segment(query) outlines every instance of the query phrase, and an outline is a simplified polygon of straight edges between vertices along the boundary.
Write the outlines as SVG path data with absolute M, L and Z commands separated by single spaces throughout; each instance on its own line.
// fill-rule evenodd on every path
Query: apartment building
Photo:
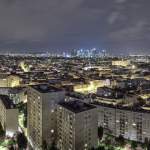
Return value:
M 101 103 L 95 103 L 98 108 L 98 125 L 103 127 L 105 130 L 105 132 L 108 132 L 115 136 L 117 136 L 121 135 L 125 138 L 131 140 L 142 142 L 143 142 L 148 139 L 150 140 L 150 111 L 148 110 L 138 108 L 134 107 L 122 107 Z
M 13 103 L 14 102 L 10 99 L 9 98 L 8 96 L 4 95 L 0 95 L 0 122 L 6 134 L 6 136 L 13 136 L 13 133 L 14 135 L 17 130 L 18 132 L 18 110 Z
M 17 75 L 13 74 L 0 74 L 0 87 L 15 87 L 20 86 L 20 82 L 23 80 Z
M 41 84 L 39 85 L 32 85 L 28 87 L 27 94 L 27 98 L 28 102 L 27 105 L 28 115 L 27 122 L 28 132 L 27 130 L 28 135 L 28 139 L 33 149 L 37 150 L 42 149 L 43 142 L 49 145 L 56 140 L 57 121 L 56 116 L 56 109 L 57 103 L 58 103 L 64 100 L 65 94 L 65 92 L 61 90 L 51 86 L 49 86 L 46 84 Z
M 58 134 L 57 145 L 60 150 L 87 150 L 97 145 L 97 136 L 98 138 L 97 131 L 97 125 L 98 127 L 97 120 L 97 109 L 95 106 L 82 102 L 78 100 L 73 100 L 75 101 L 71 101 L 59 103 L 58 107 L 57 108 L 57 126 Z

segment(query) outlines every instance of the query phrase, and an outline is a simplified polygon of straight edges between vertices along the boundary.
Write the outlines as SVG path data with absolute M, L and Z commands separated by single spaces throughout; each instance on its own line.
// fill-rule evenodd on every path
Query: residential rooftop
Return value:
M 9 97 L 10 96 L 4 95 L 0 95 L 0 99 L 4 105 L 6 109 L 11 109 L 15 108 L 15 106 L 13 102 Z
M 91 109 L 95 109 L 96 107 L 93 105 L 82 102 L 78 100 L 73 100 L 75 101 L 63 102 L 59 103 L 59 105 L 75 113 L 79 113 L 85 111 L 87 111 Z
M 150 109 L 146 109 L 146 106 L 144 110 L 144 107 L 138 106 L 127 106 L 117 105 L 109 104 L 98 102 L 93 102 L 92 104 L 96 106 L 100 106 L 110 108 L 121 110 L 132 111 L 132 112 L 145 113 L 150 113 Z
M 62 91 L 62 89 L 57 88 L 53 86 L 51 86 L 47 84 L 39 84 L 35 85 L 31 85 L 29 86 L 41 93 L 45 93 L 56 92 Z

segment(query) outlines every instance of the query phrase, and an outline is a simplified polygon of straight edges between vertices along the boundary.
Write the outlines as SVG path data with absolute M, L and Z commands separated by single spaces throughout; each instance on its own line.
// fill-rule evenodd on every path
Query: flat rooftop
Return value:
M 11 109 L 15 108 L 15 105 L 13 104 L 13 100 L 10 99 L 9 96 L 5 95 L 0 95 L 0 99 L 6 108 L 7 109 Z
M 117 110 L 129 111 L 141 113 L 150 113 L 150 109 L 146 109 L 145 107 L 145 110 L 143 106 L 143 108 L 140 106 L 125 106 L 117 105 L 109 104 L 98 102 L 93 102 L 92 104 L 96 106 L 100 106 L 110 108 L 117 109 L 115 110 L 119 109 Z
M 6 79 L 9 75 L 10 74 L 0 74 L 0 79 Z
M 75 113 L 79 113 L 84 111 L 88 111 L 88 110 L 96 108 L 94 105 L 89 104 L 82 102 L 78 100 L 73 100 L 75 101 L 63 102 L 59 103 L 59 105 Z
M 62 91 L 62 89 L 57 88 L 53 86 L 51 86 L 47 84 L 39 84 L 35 85 L 31 85 L 29 86 L 41 93 L 45 93 L 56 92 Z

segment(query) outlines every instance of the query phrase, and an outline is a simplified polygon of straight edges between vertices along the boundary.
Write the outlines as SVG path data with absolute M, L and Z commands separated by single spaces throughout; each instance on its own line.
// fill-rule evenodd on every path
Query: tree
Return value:
M 48 146 L 46 140 L 43 140 L 42 144 L 42 148 L 43 150 L 47 150 L 48 148 Z
M 149 141 L 148 138 L 145 138 L 145 139 L 144 143 L 141 143 L 141 147 L 144 149 L 146 149 Z
M 147 148 L 147 150 L 150 150 L 150 140 L 147 139 L 149 138 L 145 138 L 145 141 L 143 145 L 142 143 L 142 148 Z
M 27 112 L 27 103 L 25 103 L 21 102 L 17 104 L 17 107 L 20 113 L 24 113 L 26 116 Z
M 24 127 L 27 128 L 27 118 L 28 117 L 24 116 L 23 123 Z
M 98 127 L 98 134 L 99 140 L 101 140 L 103 136 L 103 127 L 99 126 L 101 127 Z
M 117 143 L 120 147 L 124 147 L 125 145 L 125 140 L 123 136 L 121 134 L 120 136 L 115 138 L 115 139 Z
M 17 143 L 19 148 L 22 149 L 26 149 L 27 147 L 27 140 L 25 135 L 23 134 L 25 133 L 18 133 L 17 136 Z
M 53 142 L 50 147 L 49 150 L 58 150 L 56 146 L 55 142 Z
M 11 150 L 15 150 L 13 146 L 11 146 L 7 149 Z
M 107 149 L 109 150 L 114 150 L 116 149 L 112 146 Z
M 148 150 L 150 150 L 150 142 L 146 145 L 147 149 Z
M 100 146 L 95 150 L 105 150 L 105 147 L 104 146 Z
M 108 135 L 105 139 L 105 143 L 106 145 L 110 145 L 112 141 L 111 142 L 111 137 L 109 136 Z
M 133 141 L 131 143 L 131 148 L 135 150 L 137 147 L 137 142 Z
M 5 131 L 4 131 L 2 126 L 0 122 L 0 136 L 4 136 L 5 135 Z

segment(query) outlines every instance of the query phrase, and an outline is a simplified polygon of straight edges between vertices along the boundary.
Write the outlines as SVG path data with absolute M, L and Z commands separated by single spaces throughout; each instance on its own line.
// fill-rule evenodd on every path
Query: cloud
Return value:
M 146 0 L 136 0 L 132 1 L 126 0 L 110 0 L 109 2 L 105 0 L 38 0 L 0 0 L 0 49 L 4 48 L 8 49 L 12 47 L 17 49 L 26 48 L 44 48 L 49 49 L 54 48 L 63 49 L 63 50 L 72 48 L 89 47 L 98 46 L 96 47 L 103 48 L 108 47 L 115 48 L 117 43 L 122 43 L 120 47 L 129 43 L 131 43 L 130 39 L 134 39 L 134 48 L 138 42 L 144 47 L 150 47 L 148 42 L 144 39 L 149 38 L 150 15 L 149 12 L 150 1 Z
M 115 23 L 117 20 L 118 18 L 119 20 L 120 14 L 119 12 L 112 12 L 108 18 L 108 23 L 111 24 Z
M 131 26 L 129 26 L 127 27 L 114 32 L 110 33 L 109 37 L 117 41 L 121 41 L 120 40 L 123 42 L 124 41 L 131 40 L 129 41 L 134 40 L 141 40 L 146 37 L 146 38 L 148 37 L 146 33 L 145 35 L 145 31 L 150 31 L 150 28 L 147 28 L 147 24 L 148 26 L 147 22 L 140 20 L 142 21 L 137 22 Z
M 115 0 L 116 3 L 123 3 L 127 2 L 127 0 Z

